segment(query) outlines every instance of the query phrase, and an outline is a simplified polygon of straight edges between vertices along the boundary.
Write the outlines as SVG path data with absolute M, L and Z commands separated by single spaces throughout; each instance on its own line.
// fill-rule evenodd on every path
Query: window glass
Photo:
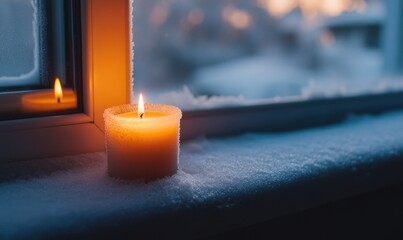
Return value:
M 133 20 L 135 45 L 134 82 L 136 93 L 140 91 L 145 92 L 148 100 L 175 104 L 186 110 L 282 101 L 293 99 L 303 100 L 320 97 L 333 97 L 401 90 L 403 86 L 403 81 L 398 71 L 390 71 L 385 67 L 388 57 L 384 47 L 388 45 L 391 53 L 402 52 L 401 44 L 392 41 L 394 37 L 386 32 L 402 31 L 397 23 L 401 22 L 403 9 L 396 14 L 389 14 L 389 10 L 395 6 L 387 6 L 400 1 L 363 0 L 173 0 L 139 0 L 134 2 L 134 16 Z
M 81 51 L 80 41 L 74 41 L 81 38 L 80 21 L 80 10 L 72 7 L 79 6 L 80 1 L 50 0 L 0 0 L 0 120 L 10 120 L 18 118 L 24 118 L 73 113 L 77 112 L 81 106 L 79 101 L 81 97 L 80 93 L 81 85 Z
M 30 0 L 2 0 L 0 3 L 0 91 L 10 87 L 32 84 L 40 84 L 39 71 L 38 36 L 37 12 L 38 12 L 36 1 Z

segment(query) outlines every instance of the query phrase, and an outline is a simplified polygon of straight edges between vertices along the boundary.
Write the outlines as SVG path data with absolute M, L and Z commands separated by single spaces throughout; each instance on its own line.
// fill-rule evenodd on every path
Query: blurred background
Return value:
M 291 98 L 301 100 L 315 98 L 398 91 L 403 89 L 403 1 L 397 0 L 192 0 L 132 0 L 134 11 L 133 23 L 134 55 L 134 86 L 135 95 L 143 91 L 148 102 L 164 102 L 180 106 L 185 110 L 260 103 L 270 101 L 286 101 Z M 39 82 L 39 62 L 38 48 L 41 44 L 38 37 L 37 9 L 38 0 L 1 0 L 0 15 L 0 87 Z
M 402 46 L 401 42 L 402 4 L 394 0 L 210 0 L 134 0 L 133 36 L 135 44 L 134 57 L 134 93 L 144 92 L 149 101 L 170 103 L 180 106 L 186 110 L 233 105 L 251 104 L 269 100 L 280 101 L 296 97 L 304 99 L 395 91 L 403 89 L 403 80 L 401 76 Z

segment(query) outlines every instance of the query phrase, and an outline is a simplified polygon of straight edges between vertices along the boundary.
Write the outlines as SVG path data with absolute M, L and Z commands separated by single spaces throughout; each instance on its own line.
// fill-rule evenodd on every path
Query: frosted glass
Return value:
M 395 75 L 385 71 L 385 60 L 384 43 L 389 43 L 391 54 L 403 51 L 398 44 L 390 44 L 390 40 L 399 39 L 398 23 L 390 12 L 392 1 L 374 0 L 338 0 L 332 1 L 312 0 L 308 1 L 288 0 L 169 0 L 134 0 L 133 35 L 135 44 L 134 67 L 135 95 L 142 91 L 150 102 L 162 102 L 179 106 L 184 110 L 188 110 L 299 100 L 303 101 L 315 98 L 338 97 L 403 90 L 403 75 L 399 73 Z M 384 36 L 385 22 L 395 22 L 394 37 Z M 399 14 L 403 15 L 401 6 Z
M 38 72 L 38 42 L 37 5 L 37 1 L 33 0 L 1 0 L 0 3 L 0 87 L 9 86 L 16 86 L 30 83 L 31 84 L 39 81 Z

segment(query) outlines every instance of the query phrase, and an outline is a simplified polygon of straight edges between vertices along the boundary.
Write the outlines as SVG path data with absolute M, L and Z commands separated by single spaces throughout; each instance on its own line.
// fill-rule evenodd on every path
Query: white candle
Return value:
M 140 179 L 151 180 L 174 174 L 177 170 L 178 165 L 179 147 L 179 130 L 182 113 L 177 107 L 159 104 L 130 104 L 110 108 L 104 111 L 106 143 L 108 160 L 108 172 L 110 176 L 125 179 Z

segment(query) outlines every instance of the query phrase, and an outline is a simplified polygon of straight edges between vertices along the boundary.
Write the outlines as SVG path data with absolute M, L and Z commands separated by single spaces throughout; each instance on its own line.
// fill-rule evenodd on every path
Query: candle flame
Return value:
M 144 118 L 145 116 L 144 103 L 142 94 L 141 93 L 139 97 L 138 110 L 138 117 L 140 118 Z
M 59 78 L 56 78 L 54 85 L 54 92 L 55 98 L 58 103 L 60 103 L 62 98 L 63 98 L 63 93 L 61 83 Z

